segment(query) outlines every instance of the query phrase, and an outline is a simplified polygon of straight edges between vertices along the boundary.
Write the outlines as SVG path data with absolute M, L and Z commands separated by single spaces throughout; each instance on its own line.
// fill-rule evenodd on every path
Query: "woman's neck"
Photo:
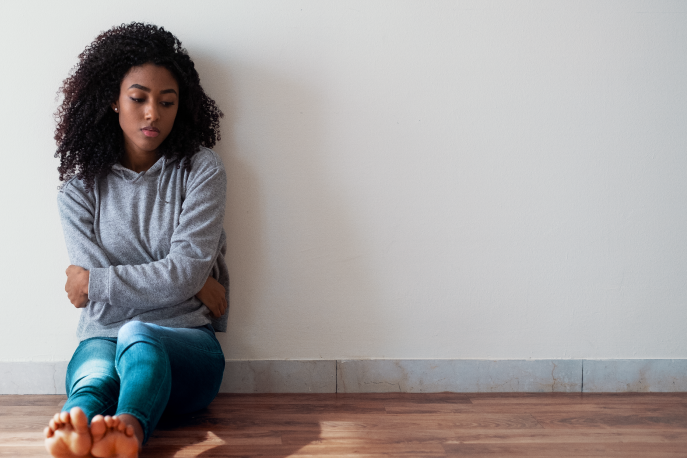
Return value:
M 121 161 L 121 165 L 138 173 L 146 171 L 156 163 L 160 156 L 158 152 L 143 152 L 137 153 L 126 151 Z

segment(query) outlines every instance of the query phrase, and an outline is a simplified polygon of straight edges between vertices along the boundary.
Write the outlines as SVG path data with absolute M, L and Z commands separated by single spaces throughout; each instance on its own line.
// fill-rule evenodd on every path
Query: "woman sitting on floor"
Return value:
M 46 447 L 53 456 L 136 457 L 164 413 L 190 413 L 209 405 L 220 389 L 225 359 L 214 332 L 227 330 L 228 273 L 225 261 L 226 239 L 223 228 L 227 176 L 220 158 L 211 149 L 219 138 L 219 119 L 223 114 L 203 90 L 192 61 L 178 39 L 161 27 L 133 22 L 107 30 L 82 52 L 79 62 L 61 89 L 65 99 L 58 111 L 56 135 L 61 185 L 57 200 L 70 261 L 65 289 L 72 304 L 82 310 L 77 332 L 80 343 L 69 364 L 66 378 L 67 402 L 45 430 Z

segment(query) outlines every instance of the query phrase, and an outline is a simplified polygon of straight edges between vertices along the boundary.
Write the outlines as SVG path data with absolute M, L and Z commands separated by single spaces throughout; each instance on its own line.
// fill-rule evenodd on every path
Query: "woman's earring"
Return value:
M 118 108 L 114 108 L 114 111 L 117 112 L 118 112 Z

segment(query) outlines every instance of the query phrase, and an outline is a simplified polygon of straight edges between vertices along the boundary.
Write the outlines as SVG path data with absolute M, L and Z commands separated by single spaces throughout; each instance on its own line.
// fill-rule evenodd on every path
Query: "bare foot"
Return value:
M 91 432 L 93 439 L 93 444 L 91 448 L 91 454 L 95 457 L 138 458 L 139 440 L 135 435 L 133 426 L 125 423 L 118 417 L 96 415 L 91 422 Z
M 79 407 L 73 407 L 70 412 L 63 412 L 56 414 L 44 431 L 46 439 L 45 444 L 47 450 L 54 457 L 66 458 L 81 457 L 93 457 L 90 453 L 92 442 L 91 434 L 89 430 L 87 417 Z

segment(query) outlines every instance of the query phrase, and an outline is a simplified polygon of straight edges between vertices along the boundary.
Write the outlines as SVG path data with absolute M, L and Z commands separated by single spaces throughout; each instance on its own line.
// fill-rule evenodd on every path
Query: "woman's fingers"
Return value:
M 218 318 L 222 316 L 226 313 L 227 308 L 227 304 L 226 299 L 223 299 L 219 301 L 217 311 L 217 315 L 215 315 L 215 318 Z
M 212 314 L 214 318 L 218 318 L 222 316 L 221 309 L 221 305 L 217 302 L 216 301 L 213 305 L 213 306 L 211 309 Z
M 225 314 L 227 309 L 226 290 L 219 282 L 212 277 L 208 277 L 203 287 L 196 295 L 196 296 L 210 311 L 214 318 L 218 318 Z

